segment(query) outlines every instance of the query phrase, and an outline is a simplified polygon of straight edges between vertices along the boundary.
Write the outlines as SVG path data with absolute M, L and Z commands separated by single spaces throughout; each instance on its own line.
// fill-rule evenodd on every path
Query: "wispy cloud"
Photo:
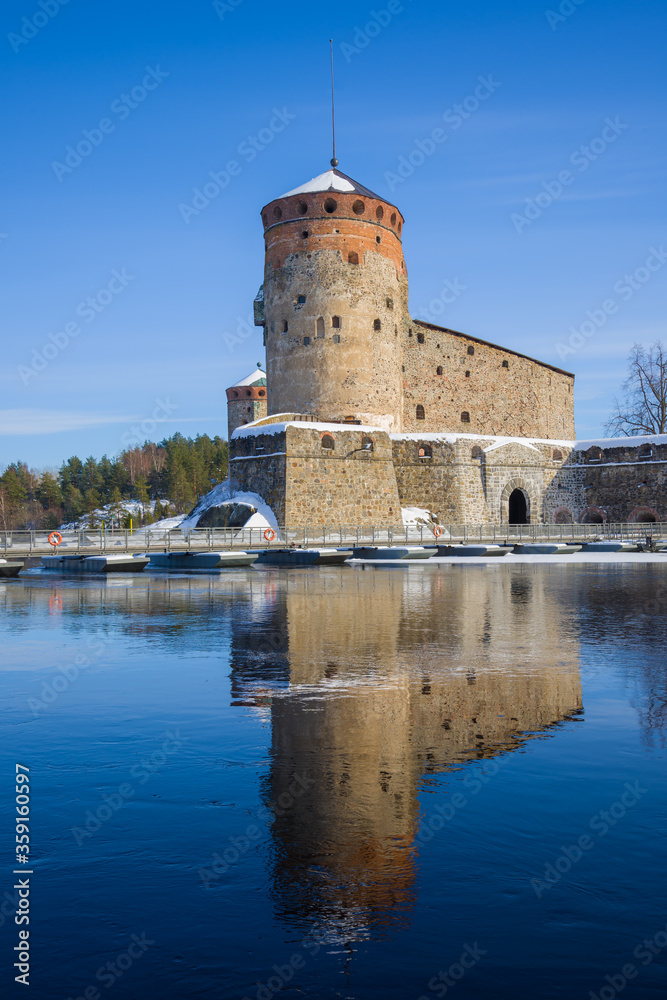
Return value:
M 83 412 L 30 409 L 11 409 L 9 410 L 0 410 L 0 435 L 24 435 L 45 434 L 84 429 L 104 425 L 129 423 L 142 418 L 134 414 L 125 415 Z

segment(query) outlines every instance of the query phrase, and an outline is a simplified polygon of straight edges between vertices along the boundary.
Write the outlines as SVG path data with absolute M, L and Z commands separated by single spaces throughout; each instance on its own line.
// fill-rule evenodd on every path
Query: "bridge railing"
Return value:
M 197 528 L 187 531 L 153 528 L 104 530 L 100 529 L 62 530 L 62 544 L 56 548 L 49 544 L 49 531 L 0 531 L 0 555 L 7 557 L 51 554 L 108 553 L 264 548 L 290 546 L 319 547 L 421 544 L 529 542 L 546 541 L 569 542 L 598 539 L 638 541 L 667 537 L 667 523 L 654 523 L 548 524 L 509 525 L 505 524 L 461 525 L 370 525 L 348 526 L 312 525 L 305 527 L 276 529 L 272 538 L 272 531 L 261 527 L 245 528 Z

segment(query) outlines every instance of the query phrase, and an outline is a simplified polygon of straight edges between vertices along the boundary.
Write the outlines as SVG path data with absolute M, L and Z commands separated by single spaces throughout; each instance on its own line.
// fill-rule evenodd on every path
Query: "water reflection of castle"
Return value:
M 353 940 L 401 919 L 411 907 L 415 877 L 415 840 L 419 827 L 418 788 L 424 776 L 514 749 L 582 709 L 577 638 L 562 629 L 562 607 L 551 581 L 530 569 L 435 573 L 420 567 L 412 570 L 272 574 L 266 602 L 256 601 L 249 620 L 235 622 L 232 657 L 233 696 L 237 704 L 255 705 L 271 715 L 272 763 L 264 794 L 270 807 L 291 800 L 290 809 L 277 808 L 272 829 L 274 844 L 273 876 L 277 911 L 290 921 L 305 926 L 319 920 L 333 940 Z M 308 791 L 292 796 L 296 775 Z

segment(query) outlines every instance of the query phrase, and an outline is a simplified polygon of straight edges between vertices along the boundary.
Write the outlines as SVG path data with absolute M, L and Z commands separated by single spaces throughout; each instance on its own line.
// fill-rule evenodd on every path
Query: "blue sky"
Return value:
M 338 153 L 342 170 L 398 204 L 405 217 L 404 248 L 409 270 L 411 313 L 528 354 L 576 373 L 577 436 L 599 434 L 633 342 L 664 338 L 664 293 L 666 280 L 664 54 L 667 11 L 660 0 L 560 0 L 470 0 L 465 4 L 416 0 L 319 4 L 237 0 L 165 2 L 6 0 L 0 15 L 0 47 L 4 105 L 0 263 L 3 293 L 0 464 L 22 458 L 37 467 L 57 465 L 70 454 L 114 454 L 143 426 L 154 441 L 174 432 L 226 434 L 225 388 L 264 359 L 260 333 L 245 326 L 263 274 L 262 205 L 327 168 L 330 152 L 328 38 L 335 39 Z M 183 210 L 214 172 L 227 185 L 195 214 Z M 447 305 L 441 294 L 447 280 L 463 291 Z M 439 127 L 446 141 L 428 142 Z

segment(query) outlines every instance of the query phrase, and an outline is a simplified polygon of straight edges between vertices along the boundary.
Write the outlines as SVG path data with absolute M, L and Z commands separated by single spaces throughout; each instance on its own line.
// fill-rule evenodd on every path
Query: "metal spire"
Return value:
M 332 167 L 336 167 L 339 161 L 336 157 L 335 136 L 335 115 L 334 92 L 334 80 L 333 57 L 333 40 L 330 38 L 331 70 L 331 83 L 332 105 L 332 128 L 333 150 L 333 155 L 330 162 Z

